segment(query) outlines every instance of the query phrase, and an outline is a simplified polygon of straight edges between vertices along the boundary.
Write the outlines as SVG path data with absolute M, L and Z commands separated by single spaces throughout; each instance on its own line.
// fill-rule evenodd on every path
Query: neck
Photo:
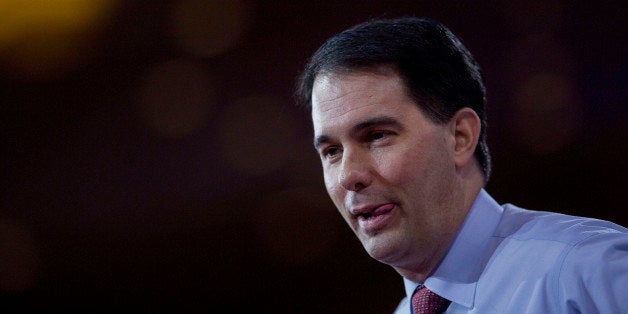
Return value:
M 465 220 L 468 213 L 484 185 L 484 178 L 478 164 L 468 169 L 462 170 L 459 174 L 458 181 L 456 185 L 457 188 L 452 191 L 451 196 L 453 200 L 451 204 L 458 213 L 455 223 L 457 227 L 454 231 L 449 234 L 444 235 L 445 239 L 438 248 L 434 252 L 432 256 L 427 256 L 420 265 L 413 264 L 406 267 L 394 267 L 396 271 L 404 277 L 414 282 L 422 283 L 435 271 L 447 252 L 452 243 Z

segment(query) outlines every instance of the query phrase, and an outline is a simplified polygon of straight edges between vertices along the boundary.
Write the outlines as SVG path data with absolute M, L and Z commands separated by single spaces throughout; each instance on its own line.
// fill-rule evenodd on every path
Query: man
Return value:
M 486 143 L 485 90 L 479 67 L 461 42 L 443 25 L 429 19 L 405 18 L 371 21 L 351 28 L 329 39 L 313 55 L 300 80 L 299 91 L 302 102 L 311 109 L 314 131 L 314 145 L 321 158 L 327 191 L 340 213 L 359 239 L 370 256 L 393 267 L 403 278 L 407 296 L 399 304 L 396 313 L 468 313 L 628 313 L 628 229 L 610 222 L 546 212 L 530 211 L 508 204 L 498 205 L 484 189 L 490 174 L 490 157 Z

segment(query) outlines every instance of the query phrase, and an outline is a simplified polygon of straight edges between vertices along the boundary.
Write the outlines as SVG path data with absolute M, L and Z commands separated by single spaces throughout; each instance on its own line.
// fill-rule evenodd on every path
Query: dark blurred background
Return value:
M 294 107 L 292 95 L 295 79 L 309 56 L 327 37 L 364 20 L 380 17 L 421 16 L 434 18 L 449 26 L 475 55 L 486 75 L 489 104 L 489 141 L 494 161 L 494 174 L 486 189 L 501 203 L 509 202 L 528 208 L 596 217 L 628 225 L 625 203 L 628 143 L 626 8 L 623 1 L 517 1 L 217 1 L 183 0 L 136 1 L 109 0 L 1 1 L 0 6 L 0 88 L 2 143 L 2 192 L 0 200 L 0 302 L 5 309 L 105 312 L 127 309 L 157 312 L 206 312 L 223 306 L 233 311 L 256 310 L 283 313 L 391 313 L 404 293 L 401 277 L 388 267 L 370 259 L 328 199 L 324 189 L 319 162 L 312 146 L 308 113 Z

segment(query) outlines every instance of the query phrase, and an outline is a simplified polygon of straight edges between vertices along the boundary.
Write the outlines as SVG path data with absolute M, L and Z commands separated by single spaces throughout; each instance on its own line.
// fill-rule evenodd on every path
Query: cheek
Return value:
M 418 153 L 418 150 L 410 149 L 399 151 L 394 151 L 378 156 L 376 164 L 378 174 L 387 182 L 399 184 L 405 184 L 411 182 L 417 176 L 422 176 L 423 169 L 425 156 Z
M 327 169 L 323 169 L 323 174 L 325 186 L 327 190 L 330 195 L 333 194 L 330 192 L 334 189 L 335 183 L 333 179 L 332 181 L 332 176 Z
M 329 195 L 332 200 L 336 205 L 336 206 L 340 205 L 337 202 L 338 200 L 342 200 L 344 196 L 342 193 L 343 193 L 343 189 L 341 189 L 336 178 L 338 177 L 327 170 L 325 170 L 324 173 L 324 181 L 326 189 Z

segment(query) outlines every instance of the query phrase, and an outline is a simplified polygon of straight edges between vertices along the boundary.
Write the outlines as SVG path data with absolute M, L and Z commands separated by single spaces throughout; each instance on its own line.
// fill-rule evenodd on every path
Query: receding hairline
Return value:
M 406 79 L 399 70 L 397 65 L 390 63 L 383 63 L 379 64 L 375 64 L 364 66 L 354 67 L 340 66 L 330 67 L 327 69 L 322 69 L 314 74 L 310 90 L 309 101 L 307 105 L 312 111 L 314 87 L 320 79 L 336 79 L 340 80 L 344 77 L 350 76 L 369 75 L 392 77 L 396 76 L 401 81 L 403 92 L 414 101 L 417 106 L 421 107 L 411 90 Z
M 373 74 L 383 76 L 397 76 L 403 80 L 401 73 L 396 65 L 392 63 L 382 63 L 380 64 L 375 64 L 363 66 L 358 66 L 354 67 L 335 65 L 337 66 L 331 66 L 327 68 L 320 69 L 317 73 L 314 74 L 312 82 L 312 88 L 317 80 L 322 77 L 330 77 L 334 76 L 339 77 L 351 75 L 369 74 Z

